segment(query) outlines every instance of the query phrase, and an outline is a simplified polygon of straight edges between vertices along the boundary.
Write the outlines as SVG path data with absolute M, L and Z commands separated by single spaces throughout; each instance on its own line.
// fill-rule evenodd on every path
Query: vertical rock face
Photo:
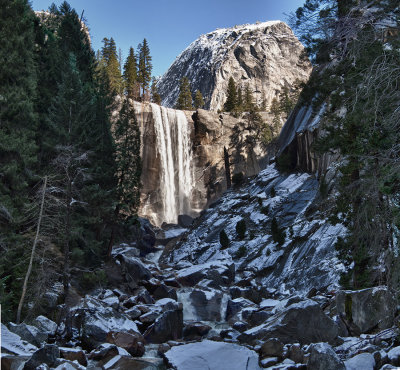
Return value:
M 236 26 L 232 28 L 220 29 L 199 37 L 182 52 L 159 81 L 157 86 L 165 106 L 174 107 L 179 94 L 179 80 L 185 76 L 189 78 L 193 92 L 200 89 L 205 101 L 205 108 L 216 111 L 223 108 L 226 98 L 226 93 L 230 76 L 243 88 L 248 86 L 255 96 L 256 101 L 260 104 L 265 100 L 266 106 L 270 106 L 273 98 L 278 96 L 280 91 L 285 87 L 290 88 L 297 82 L 303 82 L 307 80 L 311 71 L 311 63 L 302 57 L 304 49 L 289 27 L 282 21 L 271 21 L 250 25 Z
M 195 216 L 211 202 L 221 195 L 226 189 L 226 183 L 224 161 L 224 146 L 229 152 L 232 174 L 240 172 L 249 177 L 258 173 L 265 154 L 264 148 L 255 140 L 250 131 L 245 129 L 246 125 L 246 118 L 237 119 L 227 114 L 219 114 L 203 110 L 195 112 L 173 110 L 153 104 L 134 102 L 135 111 L 140 125 L 142 146 L 141 150 L 142 162 L 142 186 L 140 215 L 148 219 L 155 225 L 160 226 L 163 222 L 172 223 L 177 223 L 178 215 L 183 214 Z

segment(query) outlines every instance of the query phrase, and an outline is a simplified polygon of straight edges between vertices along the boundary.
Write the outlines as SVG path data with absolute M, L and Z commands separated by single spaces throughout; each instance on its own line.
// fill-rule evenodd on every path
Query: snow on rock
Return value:
M 22 340 L 20 336 L 9 331 L 7 327 L 3 324 L 1 324 L 1 353 L 8 353 L 17 355 L 22 356 L 29 356 L 33 354 L 38 348 L 35 346 L 23 340 Z
M 249 86 L 254 93 L 257 102 L 261 103 L 264 99 L 268 107 L 274 97 L 279 95 L 279 91 L 285 86 L 292 86 L 296 79 L 302 81 L 307 80 L 311 70 L 309 62 L 301 59 L 301 54 L 304 49 L 291 30 L 283 21 L 271 21 L 237 26 L 230 28 L 222 28 L 201 36 L 187 47 L 176 59 L 165 74 L 159 80 L 157 86 L 162 98 L 163 105 L 170 107 L 175 106 L 179 92 L 179 86 L 178 81 L 185 76 L 189 78 L 193 91 L 200 90 L 204 97 L 206 109 L 217 110 L 222 108 L 226 98 L 226 92 L 229 78 L 232 77 L 239 82 L 240 87 Z
M 375 368 L 375 361 L 374 356 L 370 353 L 362 353 L 358 355 L 357 355 L 346 361 L 345 362 L 346 370 L 357 370 L 361 369 L 366 370 L 374 370 Z
M 170 366 L 178 370 L 202 370 L 206 369 L 213 370 L 238 370 L 249 369 L 256 370 L 261 369 L 258 364 L 258 357 L 257 353 L 245 347 L 235 344 L 205 340 L 201 342 L 193 343 L 180 346 L 176 346 L 164 354 Z
M 282 294 L 293 292 L 305 295 L 311 288 L 322 289 L 327 287 L 334 290 L 338 285 L 339 278 L 345 267 L 339 260 L 334 246 L 339 236 L 345 236 L 346 228 L 341 224 L 331 225 L 324 216 L 313 211 L 312 216 L 304 216 L 319 194 L 319 184 L 315 177 L 309 174 L 297 173 L 288 175 L 280 174 L 274 165 L 270 165 L 249 183 L 237 191 L 231 190 L 225 193 L 214 206 L 206 210 L 196 223 L 196 227 L 190 229 L 183 240 L 162 257 L 165 263 L 183 266 L 177 274 L 182 280 L 190 276 L 196 280 L 191 282 L 191 286 L 199 282 L 211 264 L 226 266 L 231 263 L 235 264 L 236 276 L 246 274 L 253 279 L 259 277 L 261 284 L 266 287 L 278 287 Z M 280 247 L 273 239 L 271 233 L 271 221 L 274 217 L 286 235 L 284 244 Z M 236 224 L 243 219 L 246 223 L 245 239 L 241 240 L 237 237 Z M 229 248 L 221 249 L 219 236 L 223 229 L 230 240 Z M 275 194 L 271 195 L 272 189 L 276 190 Z

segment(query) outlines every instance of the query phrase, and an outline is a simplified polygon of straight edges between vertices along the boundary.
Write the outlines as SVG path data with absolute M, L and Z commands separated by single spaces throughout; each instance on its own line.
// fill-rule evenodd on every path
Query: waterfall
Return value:
M 189 126 L 185 115 L 183 112 L 160 106 L 152 103 L 151 108 L 153 115 L 156 138 L 156 145 L 157 155 L 160 161 L 160 191 L 162 206 L 162 214 L 158 215 L 158 219 L 162 222 L 172 223 L 176 223 L 179 214 L 188 214 L 191 212 L 190 201 L 193 184 L 193 178 L 191 166 L 192 154 L 191 156 L 190 133 Z

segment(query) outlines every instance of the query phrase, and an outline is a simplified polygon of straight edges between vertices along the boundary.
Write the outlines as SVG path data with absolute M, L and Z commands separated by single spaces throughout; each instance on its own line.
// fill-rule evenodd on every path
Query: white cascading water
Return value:
M 151 108 L 153 114 L 157 148 L 157 155 L 159 155 L 161 167 L 160 172 L 160 189 L 162 198 L 163 214 L 158 217 L 161 221 L 169 223 L 176 223 L 179 214 L 188 214 L 191 212 L 190 203 L 190 199 L 193 186 L 193 177 L 191 167 L 191 160 L 190 129 L 185 114 L 181 111 L 163 107 L 152 103 Z

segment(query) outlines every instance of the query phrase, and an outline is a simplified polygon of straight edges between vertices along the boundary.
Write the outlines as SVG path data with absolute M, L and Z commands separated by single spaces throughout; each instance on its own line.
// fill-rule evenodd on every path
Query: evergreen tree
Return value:
M 158 92 L 156 84 L 156 80 L 153 76 L 152 82 L 151 89 L 152 102 L 157 104 L 160 105 L 161 105 L 161 97 Z
M 128 99 L 125 99 L 119 113 L 119 117 L 115 125 L 114 135 L 116 143 L 116 161 L 117 185 L 116 189 L 117 197 L 117 202 L 114 213 L 115 217 L 108 249 L 108 256 L 111 256 L 111 252 L 116 232 L 116 225 L 119 219 L 125 220 L 133 215 L 136 215 L 140 204 L 141 168 L 140 145 L 140 132 L 138 123 L 134 109 L 130 104 Z
M 243 112 L 244 103 L 243 98 L 243 94 L 242 89 L 243 88 L 239 87 L 237 89 L 237 100 L 236 109 L 237 113 L 239 113 Z
M 194 108 L 197 109 L 202 109 L 204 106 L 204 100 L 202 95 L 200 91 L 201 90 L 196 90 L 194 101 Z
M 224 106 L 225 111 L 230 112 L 234 110 L 237 105 L 237 90 L 236 85 L 234 80 L 231 76 L 228 82 L 227 99 Z
M 187 77 L 183 77 L 180 82 L 180 91 L 176 106 L 176 109 L 185 110 L 193 110 L 192 100 L 192 96 L 191 92 L 189 79 Z
M 138 74 L 137 67 L 138 69 L 136 57 L 132 46 L 129 51 L 129 54 L 126 60 L 124 67 L 124 75 L 123 75 L 125 82 L 125 87 L 129 98 L 134 99 L 138 98 L 139 91 L 138 90 Z
M 253 111 L 257 110 L 256 107 L 253 94 L 248 84 L 246 87 L 244 93 L 244 111 L 250 112 Z
M 120 94 L 122 91 L 123 83 L 120 66 L 118 59 L 117 51 L 115 42 L 113 38 L 103 38 L 103 45 L 101 53 L 102 59 L 102 63 L 104 67 L 109 83 L 110 89 L 116 94 Z
M 138 45 L 138 81 L 140 84 L 142 91 L 142 97 L 144 100 L 147 93 L 148 95 L 151 80 L 152 68 L 152 58 L 150 54 L 150 50 L 146 39 L 144 39 L 142 43 Z
M 11 302 L 2 302 L 9 294 L 20 294 L 22 284 L 21 277 L 26 269 L 25 246 L 29 244 L 28 237 L 23 221 L 26 217 L 26 207 L 30 206 L 29 187 L 33 179 L 33 171 L 36 165 L 37 151 L 35 136 L 37 124 L 37 117 L 34 110 L 37 77 L 34 59 L 34 15 L 27 0 L 1 0 L 1 18 L 0 37 L 1 41 L 0 56 L 0 200 L 0 226 L 1 242 L 0 255 L 1 287 L 6 293 L 0 297 L 0 303 L 7 305 L 15 304 L 19 296 L 13 295 Z

